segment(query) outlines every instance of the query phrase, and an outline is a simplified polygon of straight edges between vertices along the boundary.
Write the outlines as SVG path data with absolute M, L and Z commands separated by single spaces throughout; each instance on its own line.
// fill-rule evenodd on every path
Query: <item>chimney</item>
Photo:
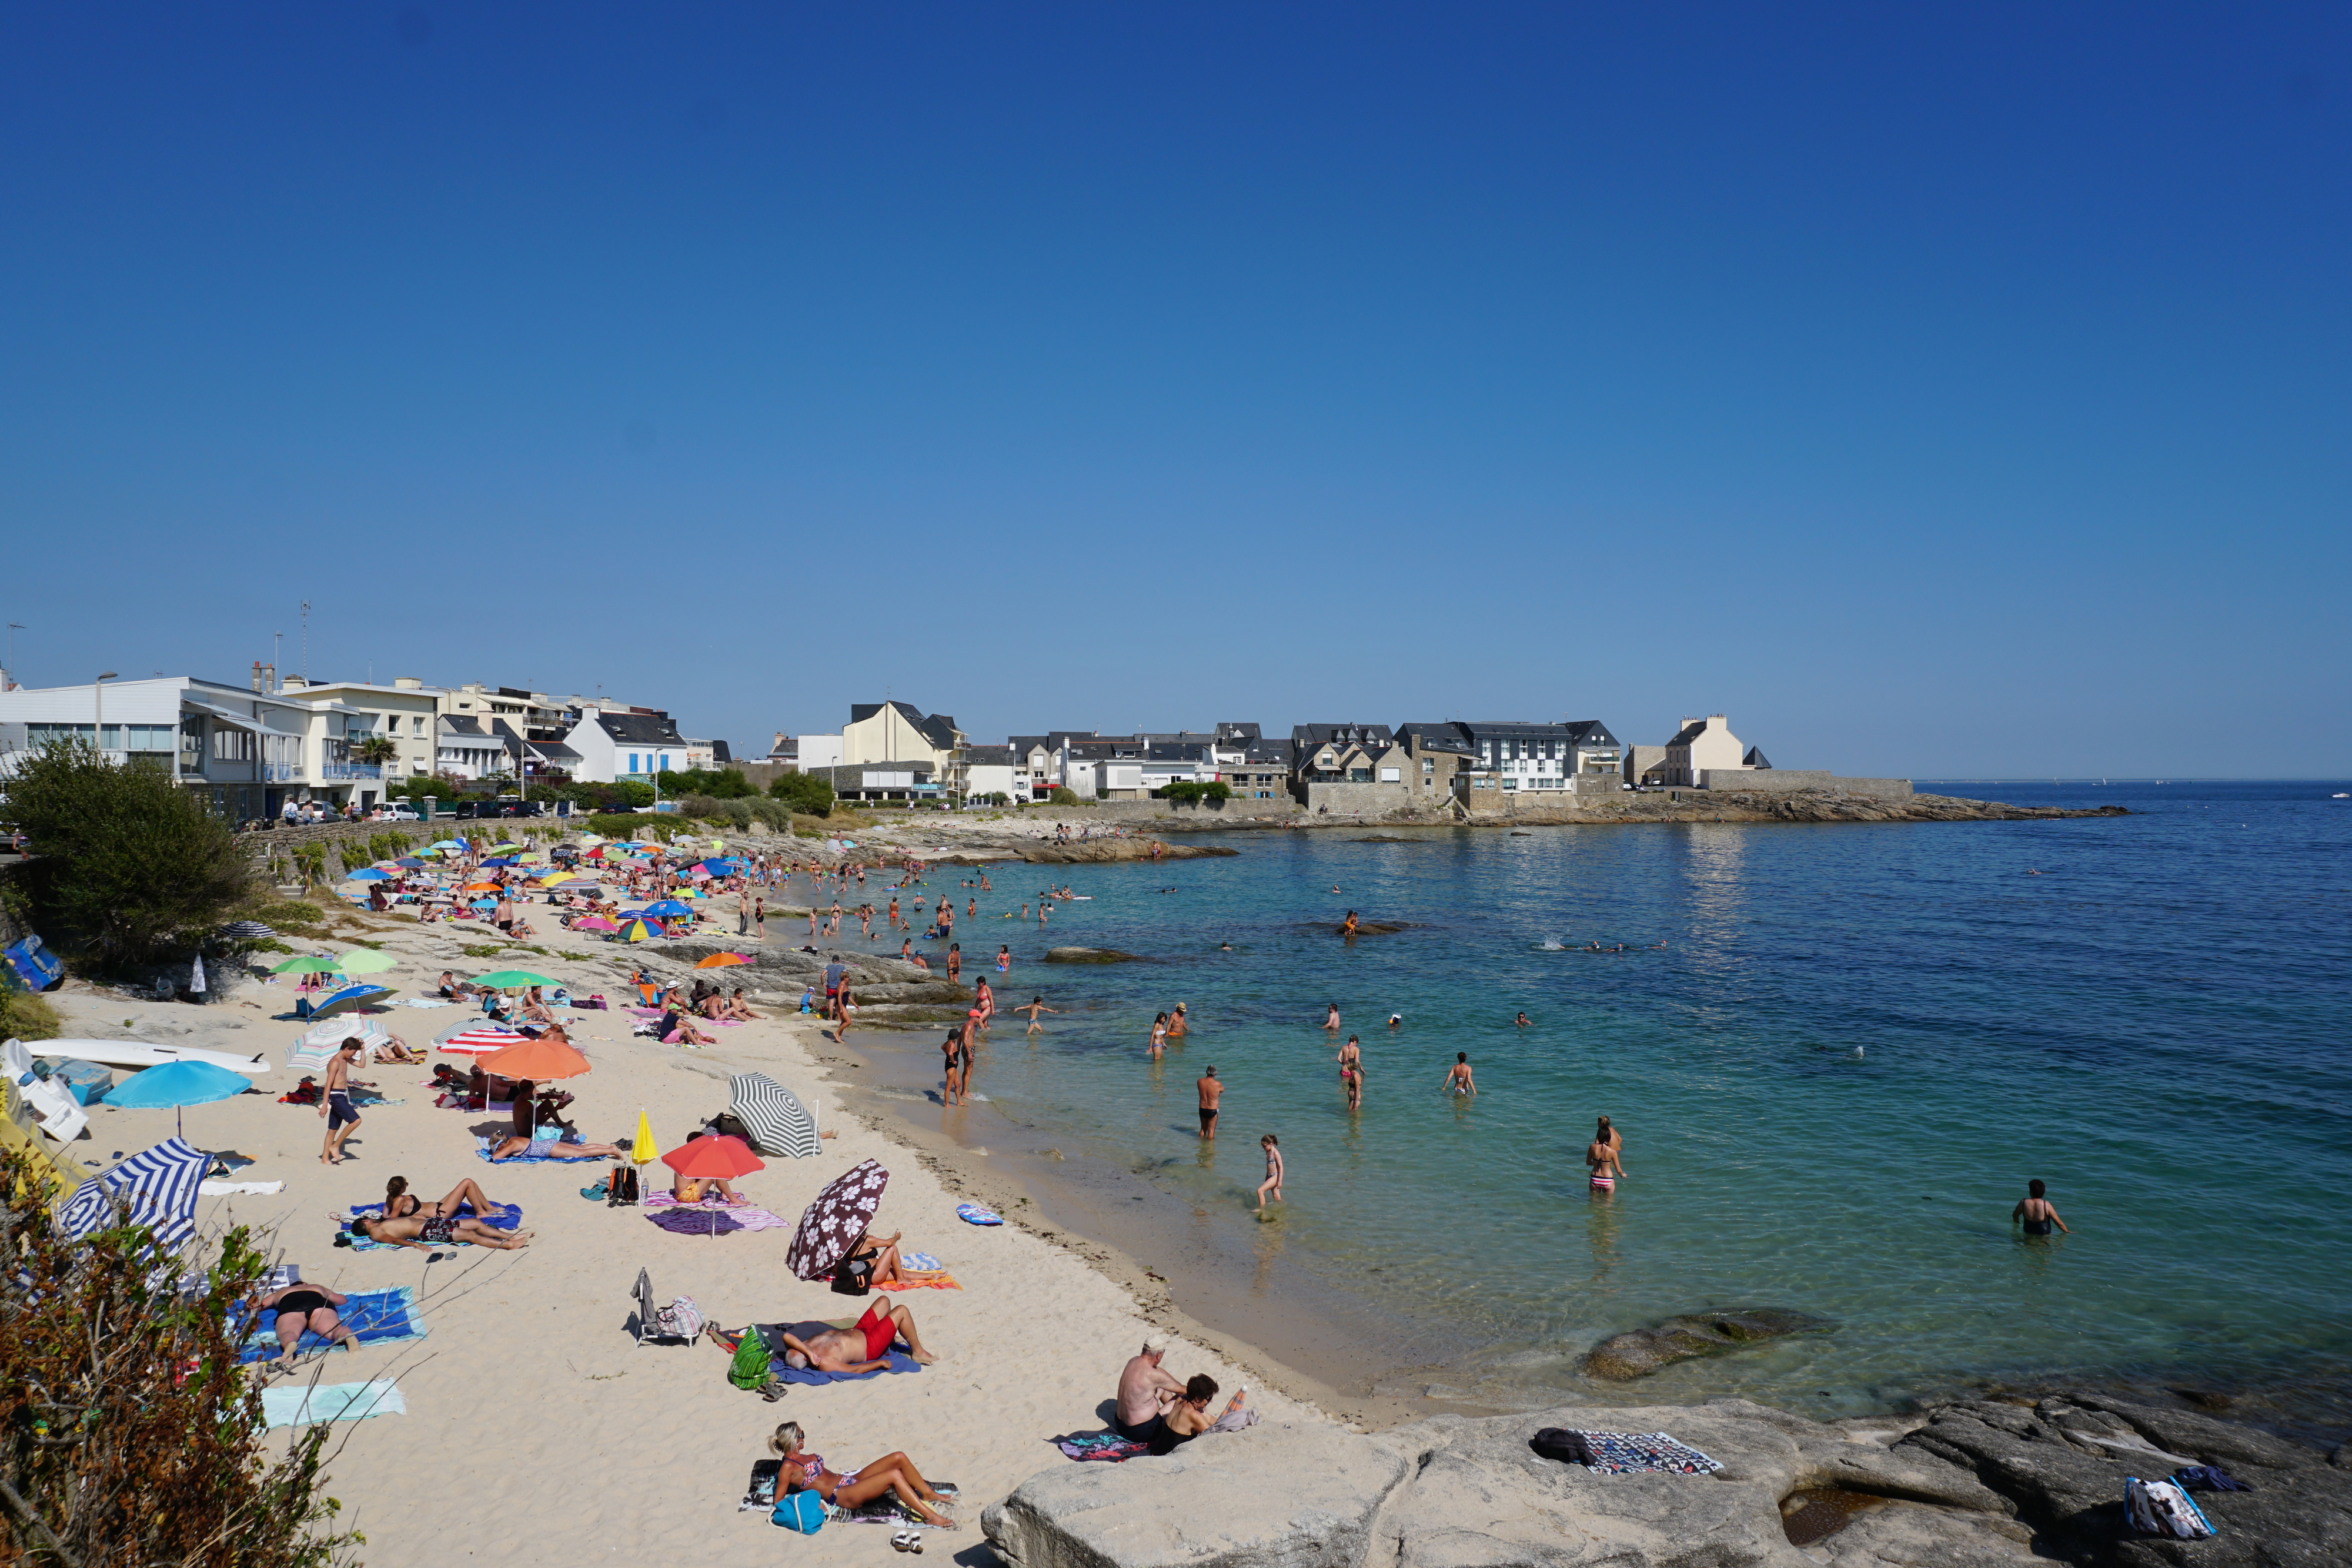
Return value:
M 306 675 L 289 675 L 283 683 L 284 686 L 298 689 L 306 688 L 310 684 Z
M 257 693 L 263 693 L 266 689 L 263 680 L 261 661 L 257 660 L 252 663 L 251 689 Z
M 395 689 L 405 690 L 422 690 L 424 685 L 421 678 L 411 676 L 395 677 L 394 684 Z

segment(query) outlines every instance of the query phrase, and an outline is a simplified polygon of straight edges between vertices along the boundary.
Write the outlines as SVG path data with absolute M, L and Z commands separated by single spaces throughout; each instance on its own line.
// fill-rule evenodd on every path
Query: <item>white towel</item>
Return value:
M 282 1192 L 286 1184 L 282 1181 L 255 1182 L 240 1182 L 214 1179 L 200 1181 L 198 1192 L 206 1196 L 252 1195 L 268 1195 Z

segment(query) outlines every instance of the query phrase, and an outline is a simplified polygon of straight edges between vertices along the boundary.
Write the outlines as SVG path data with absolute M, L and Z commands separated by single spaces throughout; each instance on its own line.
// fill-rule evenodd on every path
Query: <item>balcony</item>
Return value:
M 373 781 L 381 779 L 383 767 L 377 763 L 342 762 L 328 762 L 321 765 L 320 774 L 321 780 L 331 782 L 362 780 Z
M 275 783 L 299 781 L 304 776 L 304 768 L 300 763 L 265 762 L 257 765 L 263 782 Z

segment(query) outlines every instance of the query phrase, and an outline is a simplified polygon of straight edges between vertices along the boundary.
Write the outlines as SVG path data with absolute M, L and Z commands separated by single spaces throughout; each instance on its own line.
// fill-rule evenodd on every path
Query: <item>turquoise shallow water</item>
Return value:
M 1491 1405 L 1609 1395 L 1578 1377 L 1573 1357 L 1602 1336 L 1673 1312 L 1713 1306 L 1790 1306 L 1835 1321 L 1837 1331 L 1668 1371 L 1645 1386 L 1667 1399 L 1729 1393 L 1847 1411 L 1983 1379 L 2172 1378 L 2340 1392 L 2352 1361 L 2352 1227 L 2342 1204 L 2352 1168 L 2352 802 L 2304 784 L 1951 787 L 2023 803 L 2126 804 L 2132 818 L 2013 823 L 1425 831 L 1406 843 L 1358 842 L 1347 830 L 1225 836 L 1240 856 L 1154 866 L 994 868 L 981 919 L 960 924 L 976 969 L 1008 932 L 1017 958 L 1002 995 L 1068 1009 L 1034 1042 L 1001 1023 L 980 1069 L 987 1126 L 948 1125 L 1132 1171 L 1236 1256 L 1278 1257 L 1294 1279 L 1417 1326 L 1362 1366 L 1365 1380 L 1441 1385 Z M 1157 961 L 1114 967 L 1043 966 L 1037 928 L 985 917 L 1045 883 L 1047 871 L 1096 899 L 1057 907 L 1049 941 L 1122 947 Z M 1580 1154 L 1597 1112 L 1623 1131 L 1629 1179 L 1606 1201 L 1588 1195 Z M 1320 1018 L 1328 1000 L 1365 1043 L 1366 1106 L 1347 1113 Z M 2076 1233 L 2044 1244 L 2016 1239 L 2007 1215 L 2038 1176 Z M 1267 1129 L 1289 1157 L 1289 1201 L 1269 1226 L 1247 1212 Z M 1192 1135 L 1193 1079 L 1212 1061 L 1230 1085 L 1222 1141 L 1209 1151 Z M 1196 1020 L 1192 1040 L 1157 1068 L 1143 1054 L 1151 1013 L 1181 999 Z M 1437 1091 L 1456 1050 L 1469 1051 L 1483 1094 L 1461 1103 Z M 1343 946 L 1330 933 L 1345 908 L 1409 928 Z

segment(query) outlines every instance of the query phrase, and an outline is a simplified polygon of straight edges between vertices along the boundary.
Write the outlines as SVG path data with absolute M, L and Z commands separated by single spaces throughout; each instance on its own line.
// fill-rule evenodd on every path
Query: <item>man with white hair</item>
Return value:
M 1114 1430 L 1127 1440 L 1150 1443 L 1159 1432 L 1165 1409 L 1172 1398 L 1182 1394 L 1187 1385 L 1162 1369 L 1160 1364 L 1167 1350 L 1175 1343 L 1175 1335 L 1157 1330 L 1144 1340 L 1141 1352 L 1125 1365 L 1119 1379 Z

